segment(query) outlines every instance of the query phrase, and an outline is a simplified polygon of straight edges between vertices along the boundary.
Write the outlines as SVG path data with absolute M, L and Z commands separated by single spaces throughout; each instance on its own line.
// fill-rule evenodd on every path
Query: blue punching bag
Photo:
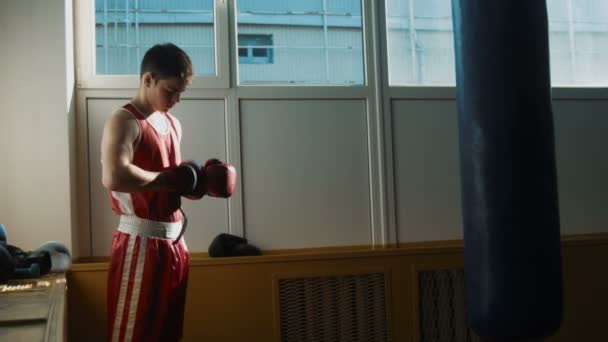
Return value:
M 457 97 L 459 122 L 462 204 L 464 230 L 465 282 L 467 306 L 471 328 L 482 337 L 508 341 L 541 338 L 551 335 L 560 327 L 562 311 L 561 253 L 549 62 L 547 10 L 545 0 L 452 0 L 456 62 Z

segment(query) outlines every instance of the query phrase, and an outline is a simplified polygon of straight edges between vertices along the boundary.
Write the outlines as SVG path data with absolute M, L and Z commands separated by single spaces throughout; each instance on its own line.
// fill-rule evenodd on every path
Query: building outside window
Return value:
M 238 34 L 238 55 L 240 64 L 272 64 L 273 60 L 272 35 L 254 34 Z
M 279 0 L 235 0 L 237 52 L 238 83 L 244 85 L 268 84 L 337 85 L 365 85 L 364 37 L 362 0 L 329 0 L 307 1 Z M 196 75 L 214 75 L 217 67 L 215 35 L 214 0 L 95 0 L 95 69 L 97 75 L 136 75 L 143 53 L 155 43 L 172 42 L 185 49 L 192 58 Z M 455 82 L 453 36 L 451 12 L 451 0 L 385 0 L 386 30 L 389 84 L 393 86 L 453 86 Z M 548 10 L 552 85 L 557 86 L 606 86 L 608 75 L 608 0 L 547 0 Z
M 387 48 L 389 60 L 388 66 L 389 84 L 395 86 L 440 85 L 454 86 L 455 82 L 455 74 L 451 0 L 386 0 Z M 549 27 L 551 77 L 553 86 L 605 86 L 608 82 L 608 0 L 547 0 Z
M 197 75 L 214 75 L 216 71 L 214 31 L 214 0 L 186 0 L 174 1 L 152 0 L 95 0 L 95 37 L 96 57 L 95 70 L 97 75 L 138 75 L 140 63 L 144 53 L 152 46 L 159 43 L 171 42 L 179 46 L 187 52 L 192 59 L 194 70 Z

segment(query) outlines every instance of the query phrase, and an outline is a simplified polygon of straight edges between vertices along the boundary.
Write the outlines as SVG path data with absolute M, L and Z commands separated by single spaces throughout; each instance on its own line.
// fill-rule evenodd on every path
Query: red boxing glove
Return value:
M 200 164 L 192 160 L 183 162 L 178 166 L 166 169 L 162 172 L 166 178 L 166 182 L 169 190 L 177 192 L 178 194 L 186 196 L 192 194 L 203 185 L 202 184 L 200 176 Z
M 209 159 L 205 164 L 202 170 L 206 192 L 209 196 L 216 197 L 227 198 L 231 196 L 236 186 L 236 180 L 237 176 L 235 168 L 231 164 L 222 162 L 217 159 Z

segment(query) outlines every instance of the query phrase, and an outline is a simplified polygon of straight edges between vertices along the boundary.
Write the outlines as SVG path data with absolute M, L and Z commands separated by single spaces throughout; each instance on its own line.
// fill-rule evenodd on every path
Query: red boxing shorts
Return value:
M 122 215 L 118 229 L 113 235 L 108 278 L 107 306 L 108 310 L 108 341 L 177 341 L 182 337 L 182 333 L 189 263 L 189 254 L 183 238 L 178 244 L 173 244 L 174 240 L 178 236 L 182 226 L 182 222 L 171 223 L 152 221 L 129 215 Z

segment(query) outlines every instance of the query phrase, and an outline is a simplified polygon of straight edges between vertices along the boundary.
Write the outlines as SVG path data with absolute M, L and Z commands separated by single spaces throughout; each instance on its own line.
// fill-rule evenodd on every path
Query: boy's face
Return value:
M 149 78 L 144 79 L 144 85 L 146 88 L 147 96 L 153 108 L 153 110 L 161 112 L 168 112 L 174 105 L 180 101 L 181 94 L 185 91 L 189 81 L 185 81 L 177 78 L 159 79 L 153 79 L 150 74 Z

